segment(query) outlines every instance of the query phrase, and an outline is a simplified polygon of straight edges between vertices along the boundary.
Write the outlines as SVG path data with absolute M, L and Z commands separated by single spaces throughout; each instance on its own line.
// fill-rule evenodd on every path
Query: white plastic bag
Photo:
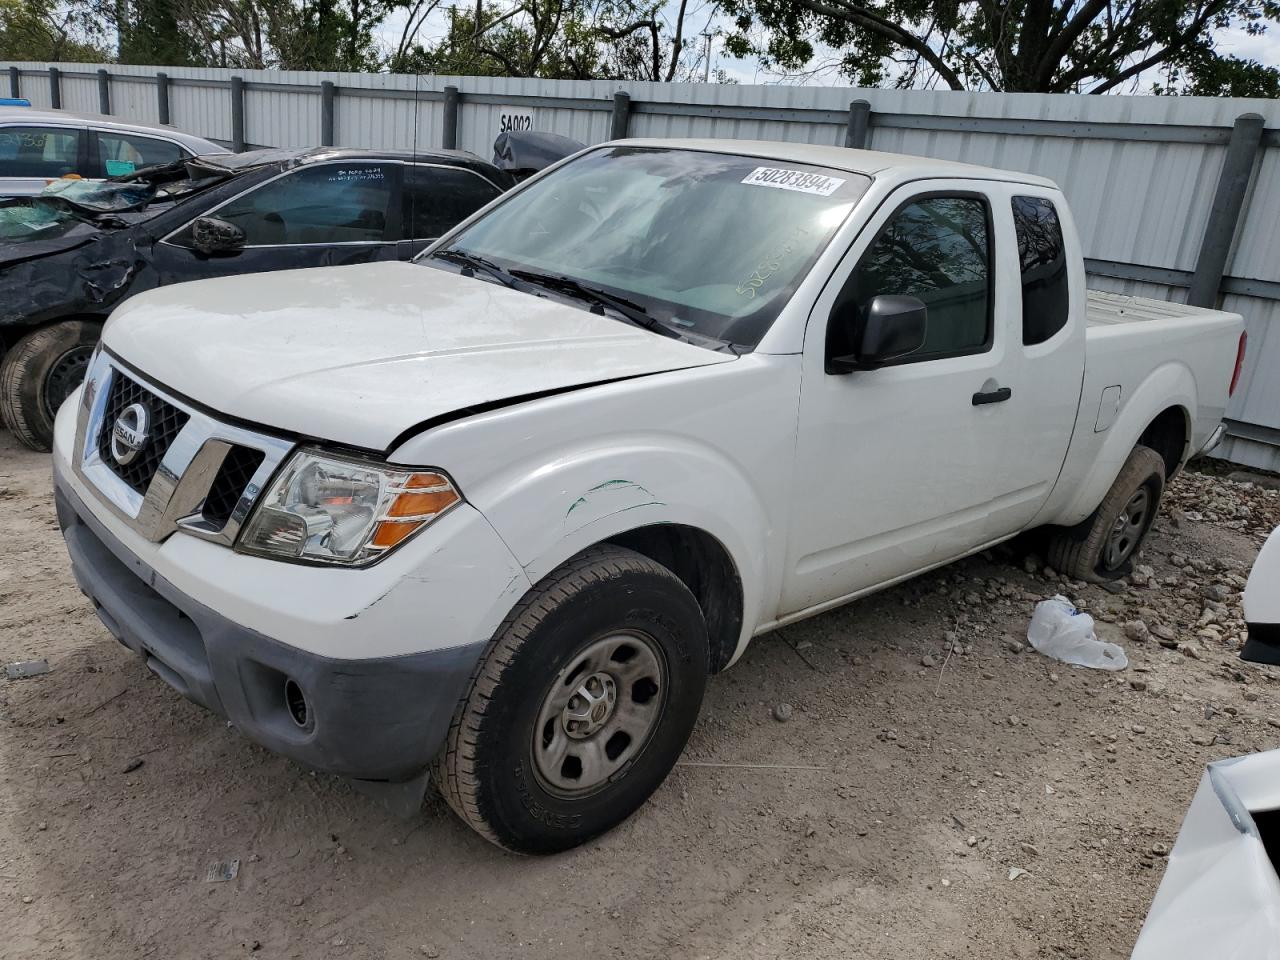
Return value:
M 1106 670 L 1122 670 L 1128 666 L 1127 656 L 1121 647 L 1098 639 L 1094 631 L 1094 621 L 1089 615 L 1078 611 L 1065 597 L 1058 595 L 1037 604 L 1028 629 L 1028 640 L 1035 649 L 1045 655 L 1070 664 Z

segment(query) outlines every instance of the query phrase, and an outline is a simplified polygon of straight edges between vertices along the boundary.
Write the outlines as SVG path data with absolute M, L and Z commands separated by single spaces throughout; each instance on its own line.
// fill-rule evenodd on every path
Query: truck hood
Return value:
M 190 282 L 150 291 L 130 299 L 111 316 L 102 339 L 108 349 L 154 382 L 224 415 L 307 436 L 368 449 L 387 450 L 396 438 L 417 425 L 471 408 L 484 408 L 520 398 L 631 377 L 730 361 L 733 357 L 656 334 L 577 307 L 431 267 L 397 262 L 288 271 Z

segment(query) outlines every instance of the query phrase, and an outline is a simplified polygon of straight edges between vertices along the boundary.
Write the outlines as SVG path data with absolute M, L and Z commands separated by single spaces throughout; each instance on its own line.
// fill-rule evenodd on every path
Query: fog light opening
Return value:
M 290 716 L 298 727 L 305 729 L 309 727 L 310 719 L 309 707 L 305 696 L 301 688 L 295 680 L 289 678 L 285 680 L 284 691 L 285 704 Z

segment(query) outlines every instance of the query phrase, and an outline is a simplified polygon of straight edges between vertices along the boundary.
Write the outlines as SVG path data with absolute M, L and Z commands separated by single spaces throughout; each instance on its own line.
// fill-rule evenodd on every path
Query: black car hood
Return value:
M 78 224 L 68 231 L 57 236 L 46 239 L 30 239 L 19 242 L 8 242 L 0 243 L 0 270 L 15 264 L 46 257 L 65 252 L 95 241 L 105 235 L 103 230 L 91 224 Z M 0 288 L 8 286 L 7 277 L 0 275 Z
M 0 325 L 15 324 L 26 326 L 77 314 L 103 315 L 125 296 L 155 284 L 134 284 L 138 274 L 146 267 L 147 259 L 137 245 L 150 242 L 137 227 L 104 231 L 83 223 L 61 238 L 0 246 Z

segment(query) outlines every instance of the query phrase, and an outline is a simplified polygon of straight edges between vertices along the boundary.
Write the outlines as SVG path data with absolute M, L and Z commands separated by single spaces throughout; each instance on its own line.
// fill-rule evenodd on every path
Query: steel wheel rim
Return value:
M 73 348 L 59 357 L 46 376 L 43 394 L 43 403 L 46 413 L 52 421 L 58 409 L 70 394 L 83 380 L 93 350 L 92 346 L 84 345 Z
M 1114 522 L 1104 547 L 1104 564 L 1108 570 L 1115 570 L 1132 555 L 1146 530 L 1153 500 L 1149 489 L 1145 485 L 1133 494 Z
M 644 750 L 657 727 L 665 706 L 668 682 L 665 656 L 652 638 L 640 633 L 614 633 L 596 641 L 579 651 L 557 675 L 543 698 L 531 744 L 535 771 L 542 786 L 555 795 L 570 798 L 586 796 L 603 789 Z

